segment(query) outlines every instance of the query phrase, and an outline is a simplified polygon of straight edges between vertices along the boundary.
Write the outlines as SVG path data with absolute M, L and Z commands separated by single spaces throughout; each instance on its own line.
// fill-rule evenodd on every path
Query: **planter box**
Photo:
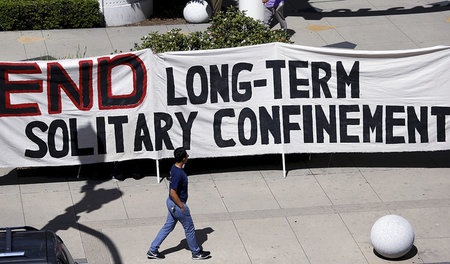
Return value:
M 99 0 L 100 8 L 104 16 L 106 26 L 119 26 L 129 24 L 137 23 L 142 21 L 150 17 L 153 13 L 153 0 Z

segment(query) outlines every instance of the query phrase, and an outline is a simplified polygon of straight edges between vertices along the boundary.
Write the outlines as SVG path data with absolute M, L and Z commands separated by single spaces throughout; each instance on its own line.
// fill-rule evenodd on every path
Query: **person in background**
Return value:
M 271 23 L 275 17 L 278 21 L 280 23 L 282 31 L 283 30 L 287 30 L 287 24 L 285 18 L 283 14 L 284 0 L 262 0 L 262 4 L 263 3 L 265 7 L 264 14 L 264 24 L 268 27 L 270 27 Z
M 210 258 L 210 252 L 204 251 L 198 246 L 195 234 L 195 227 L 188 207 L 186 204 L 188 197 L 188 179 L 186 174 L 183 169 L 184 166 L 187 162 L 189 156 L 184 148 L 181 147 L 174 150 L 174 156 L 175 162 L 170 171 L 170 177 L 169 196 L 166 201 L 168 212 L 168 214 L 166 222 L 157 235 L 147 253 L 147 257 L 153 259 L 163 259 L 165 256 L 158 251 L 161 244 L 169 234 L 174 229 L 177 222 L 180 221 L 185 231 L 186 239 L 189 247 L 192 253 L 192 258 L 197 260 Z
M 212 6 L 213 12 L 213 16 L 216 16 L 221 10 L 222 4 L 222 0 L 209 0 Z

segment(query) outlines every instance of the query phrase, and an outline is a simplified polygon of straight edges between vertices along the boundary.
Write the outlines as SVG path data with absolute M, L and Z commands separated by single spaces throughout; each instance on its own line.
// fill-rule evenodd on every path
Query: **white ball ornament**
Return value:
M 212 14 L 212 10 L 211 8 L 206 1 L 202 0 L 190 0 L 186 5 L 183 11 L 183 15 L 185 19 L 188 23 L 203 23 L 208 21 Z
M 371 243 L 377 253 L 384 257 L 391 259 L 400 258 L 410 251 L 413 245 L 415 236 L 411 224 L 403 217 L 396 215 L 387 215 L 378 219 L 374 224 L 371 230 Z

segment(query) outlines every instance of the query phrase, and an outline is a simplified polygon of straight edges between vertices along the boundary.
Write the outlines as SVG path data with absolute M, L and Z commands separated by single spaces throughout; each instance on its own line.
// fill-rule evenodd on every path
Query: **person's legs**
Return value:
M 282 4 L 280 4 L 276 9 L 274 12 L 274 15 L 275 17 L 278 21 L 279 22 L 282 29 L 285 30 L 287 29 L 287 24 L 283 13 L 284 5 Z
M 266 26 L 269 27 L 270 27 L 271 22 L 273 18 L 273 13 L 272 8 L 264 7 L 264 21 L 263 21 Z
M 190 211 L 187 205 L 185 205 L 185 208 L 183 212 L 179 211 L 180 215 L 180 217 L 178 217 L 178 212 L 177 210 L 176 216 L 183 226 L 185 233 L 187 242 L 192 254 L 196 254 L 200 252 L 201 250 L 197 243 L 195 233 L 195 229 L 194 224 L 192 218 L 190 214 Z
M 167 206 L 169 211 L 168 214 L 166 222 L 159 232 L 156 237 L 152 243 L 150 248 L 149 251 L 154 252 L 156 252 L 161 244 L 165 239 L 168 235 L 174 228 L 177 222 L 177 219 L 173 217 L 172 213 L 170 211 L 172 207 L 175 204 L 169 198 L 167 201 Z
M 214 16 L 217 15 L 218 12 L 221 11 L 222 4 L 222 0 L 210 0 L 211 6 L 212 4 L 213 14 Z

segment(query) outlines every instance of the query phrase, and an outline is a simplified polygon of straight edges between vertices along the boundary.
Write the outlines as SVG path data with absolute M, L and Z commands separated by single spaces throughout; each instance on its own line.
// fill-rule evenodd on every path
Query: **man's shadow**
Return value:
M 122 262 L 118 249 L 110 238 L 106 235 L 98 231 L 79 222 L 80 214 L 84 212 L 89 213 L 98 210 L 104 205 L 121 198 L 124 193 L 117 188 L 109 189 L 104 188 L 96 189 L 96 186 L 107 180 L 110 180 L 113 172 L 110 165 L 102 162 L 105 156 L 93 154 L 92 156 L 92 151 L 83 151 L 88 154 L 79 156 L 80 164 L 77 177 L 86 178 L 86 184 L 81 187 L 80 193 L 84 193 L 84 197 L 80 201 L 73 205 L 66 208 L 64 213 L 51 220 L 42 228 L 56 232 L 60 230 L 67 230 L 73 228 L 97 238 L 97 239 L 103 243 L 111 254 L 113 263 L 117 264 L 121 264 Z M 92 127 L 87 126 L 78 130 L 78 138 L 88 145 L 92 145 L 93 139 L 96 135 Z M 91 164 L 93 161 L 98 163 Z
M 99 209 L 105 204 L 120 198 L 123 194 L 119 189 L 109 189 L 107 190 L 102 188 L 97 190 L 93 189 L 100 181 L 92 181 L 88 180 L 86 185 L 82 187 L 80 192 L 86 195 L 77 203 L 65 209 L 65 213 L 57 216 L 46 224 L 42 229 L 46 230 L 50 230 L 56 233 L 57 231 L 64 230 L 68 230 L 69 228 L 73 228 L 97 238 L 99 240 L 103 242 L 111 254 L 114 263 L 118 264 L 122 263 L 122 261 L 117 248 L 111 239 L 103 233 L 78 222 L 80 218 L 79 214 L 85 212 L 89 213 Z
M 208 237 L 208 233 L 209 234 L 215 231 L 210 227 L 206 227 L 206 228 L 195 230 L 195 234 L 196 236 L 197 242 L 200 248 L 202 248 L 203 243 L 207 241 Z M 166 249 L 160 253 L 164 255 L 176 252 L 184 249 L 186 250 L 190 250 L 186 239 L 184 239 L 180 241 L 180 242 L 177 246 L 170 248 Z

